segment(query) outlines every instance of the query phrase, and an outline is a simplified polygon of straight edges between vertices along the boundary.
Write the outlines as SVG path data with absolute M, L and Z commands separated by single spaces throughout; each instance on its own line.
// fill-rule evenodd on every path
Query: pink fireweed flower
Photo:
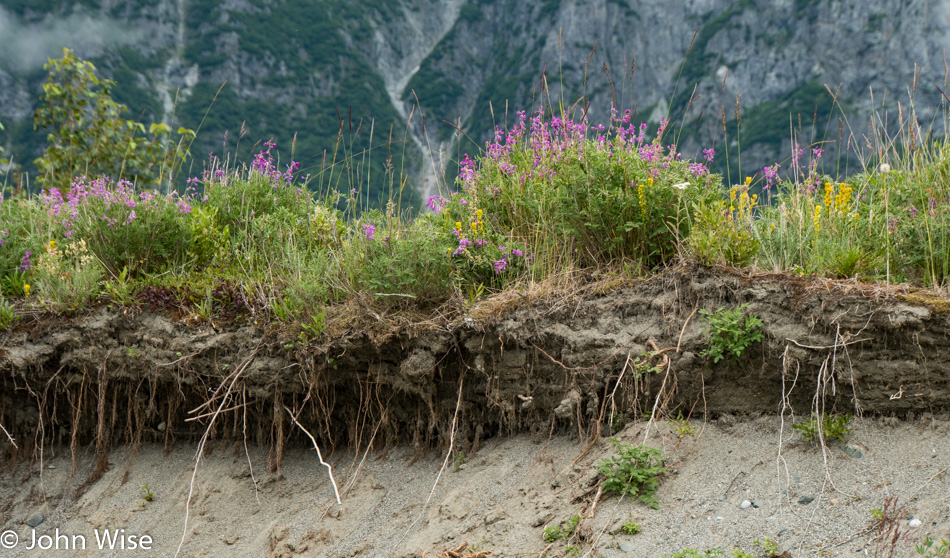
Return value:
M 426 206 L 436 213 L 441 213 L 446 203 L 445 199 L 438 195 L 431 195 L 428 199 Z
M 368 224 L 362 226 L 365 236 L 368 240 L 373 240 L 376 231 L 376 227 L 372 224 Z
M 507 265 L 507 260 L 503 257 L 495 262 L 494 262 L 493 266 L 495 274 L 499 274 L 506 269 Z
M 715 156 L 715 151 L 713 148 L 703 149 L 703 154 L 704 158 L 707 163 L 711 163 L 713 160 Z

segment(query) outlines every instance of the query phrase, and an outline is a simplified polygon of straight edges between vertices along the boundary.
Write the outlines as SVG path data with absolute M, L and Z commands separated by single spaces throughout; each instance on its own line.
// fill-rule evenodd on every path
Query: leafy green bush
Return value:
M 699 311 L 705 318 L 704 328 L 709 332 L 708 348 L 702 354 L 713 358 L 713 363 L 718 363 L 727 353 L 732 355 L 738 362 L 743 353 L 751 344 L 762 340 L 764 336 L 762 329 L 763 323 L 757 316 L 745 313 L 749 304 L 744 304 L 732 310 L 720 309 L 714 312 L 703 309 Z
M 81 310 L 98 296 L 100 282 L 104 274 L 103 270 L 87 247 L 85 240 L 79 240 L 62 247 L 51 240 L 38 260 L 35 271 L 35 288 L 39 305 L 53 312 L 71 312 Z
M 706 186 L 719 180 L 701 164 L 682 161 L 674 146 L 662 145 L 665 121 L 652 142 L 645 139 L 645 124 L 639 129 L 630 123 L 629 113 L 611 123 L 609 128 L 572 121 L 564 114 L 549 118 L 540 109 L 530 121 L 522 111 L 517 124 L 507 132 L 499 130 L 478 164 L 466 157 L 460 163 L 460 198 L 472 208 L 483 209 L 493 228 L 515 244 L 530 247 L 545 274 L 572 265 L 587 266 L 629 259 L 645 270 L 670 261 L 690 232 L 692 207 L 699 201 L 715 197 L 718 193 Z
M 746 185 L 733 187 L 730 191 L 729 203 L 723 200 L 701 203 L 696 207 L 696 223 L 691 231 L 688 244 L 693 253 L 704 265 L 723 264 L 738 266 L 744 266 L 752 262 L 758 252 L 760 245 L 753 232 L 753 216 L 757 206 L 757 194 L 748 195 L 751 179 L 747 179 Z
M 351 243 L 359 252 L 361 267 L 359 271 L 358 288 L 389 304 L 404 304 L 408 301 L 443 301 L 451 295 L 455 277 L 449 254 L 442 251 L 438 239 L 443 236 L 430 219 L 421 218 L 404 229 L 399 221 L 394 219 L 364 220 Z M 380 224 L 378 230 L 373 221 Z
M 50 233 L 48 216 L 33 200 L 22 195 L 16 195 L 4 200 L 0 198 L 0 292 L 8 295 L 19 296 L 23 294 L 22 285 L 30 271 L 33 256 L 41 253 L 45 241 Z
M 170 142 L 170 129 L 164 124 L 151 124 L 147 133 L 144 124 L 121 118 L 128 109 L 111 98 L 112 81 L 99 79 L 92 64 L 73 55 L 71 50 L 63 48 L 63 58 L 52 59 L 43 67 L 49 71 L 48 81 L 43 85 L 42 106 L 34 113 L 34 129 L 49 129 L 46 148 L 36 162 L 40 172 L 38 180 L 45 188 L 66 188 L 78 176 L 93 177 L 103 175 L 116 179 L 127 179 L 141 186 L 169 184 L 180 165 L 188 156 L 188 145 L 195 135 L 193 131 L 180 128 L 178 143 Z
M 618 493 L 621 497 L 627 496 L 633 499 L 638 499 L 655 509 L 659 508 L 658 501 L 654 495 L 659 483 L 659 476 L 667 472 L 663 465 L 665 461 L 659 449 L 643 446 L 634 446 L 622 443 L 612 438 L 611 442 L 619 450 L 619 455 L 602 460 L 597 466 L 597 470 L 606 477 L 603 483 L 604 491 Z
M 114 185 L 106 176 L 89 181 L 81 177 L 73 181 L 66 196 L 57 188 L 46 189 L 41 196 L 43 206 L 59 225 L 55 237 L 83 239 L 88 249 L 114 278 L 124 269 L 133 277 L 163 271 L 172 266 L 184 264 L 191 244 L 189 220 L 193 199 L 175 195 L 165 198 L 146 191 L 136 191 L 132 184 L 122 179 Z

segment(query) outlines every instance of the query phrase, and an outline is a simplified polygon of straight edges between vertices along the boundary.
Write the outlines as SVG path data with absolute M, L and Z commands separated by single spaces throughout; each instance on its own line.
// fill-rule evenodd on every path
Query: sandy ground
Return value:
M 385 456 L 338 452 L 330 458 L 343 501 L 336 505 L 332 486 L 313 449 L 288 452 L 279 477 L 267 470 L 265 453 L 252 449 L 248 458 L 241 443 L 215 446 L 200 460 L 186 529 L 185 503 L 192 477 L 195 449 L 182 444 L 166 455 L 160 446 L 141 446 L 130 465 L 127 449 L 113 452 L 109 470 L 76 498 L 76 492 L 95 464 L 87 454 L 73 476 L 68 449 L 46 450 L 42 464 L 3 464 L 0 475 L 0 556 L 173 556 L 186 532 L 180 556 L 323 556 L 432 556 L 467 542 L 496 556 L 568 556 L 574 544 L 577 556 L 662 556 L 687 549 L 738 548 L 757 556 L 765 555 L 752 541 L 768 537 L 791 556 L 873 556 L 882 549 L 871 511 L 896 498 L 895 527 L 902 533 L 893 556 L 917 556 L 912 546 L 928 535 L 950 539 L 950 420 L 927 415 L 904 421 L 888 418 L 853 420 L 847 448 L 835 442 L 825 449 L 803 442 L 786 417 L 724 417 L 709 423 L 693 421 L 694 434 L 679 438 L 669 423 L 632 424 L 616 435 L 622 441 L 661 447 L 670 468 L 658 490 L 659 510 L 625 499 L 603 497 L 591 511 L 597 485 L 596 463 L 616 452 L 605 438 L 586 451 L 580 442 L 563 437 L 536 440 L 526 436 L 493 439 L 463 462 L 434 455 L 414 462 L 409 449 L 391 451 Z M 564 522 L 576 514 L 584 515 L 576 540 L 548 543 L 543 539 L 544 528 Z M 100 550 L 97 535 L 122 529 L 126 547 Z M 643 528 L 636 536 L 622 533 L 619 525 L 633 520 Z M 25 522 L 39 512 L 45 519 L 34 531 Z M 150 550 L 128 546 L 151 536 Z M 144 483 L 155 493 L 152 501 L 143 502 Z M 34 538 L 50 550 L 28 549 Z

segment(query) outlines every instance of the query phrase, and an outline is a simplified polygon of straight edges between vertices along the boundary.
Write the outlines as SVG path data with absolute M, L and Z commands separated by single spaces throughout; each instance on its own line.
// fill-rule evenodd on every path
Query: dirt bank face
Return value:
M 166 451 L 239 445 L 262 448 L 256 457 L 261 475 L 286 474 L 286 455 L 317 444 L 328 455 L 395 455 L 425 462 L 429 454 L 482 457 L 484 448 L 521 433 L 540 443 L 565 434 L 580 445 L 603 444 L 608 435 L 641 427 L 650 416 L 661 423 L 680 414 L 693 420 L 763 413 L 779 421 L 799 422 L 816 413 L 933 420 L 950 410 L 949 304 L 933 294 L 826 280 L 812 281 L 772 275 L 745 275 L 684 266 L 645 280 L 616 279 L 570 294 L 506 293 L 432 317 L 390 312 L 359 304 L 328 309 L 325 334 L 309 341 L 254 314 L 242 315 L 226 323 L 193 323 L 170 312 L 137 307 L 118 311 L 101 308 L 79 317 L 30 317 L 0 338 L 0 422 L 19 442 L 20 450 L 0 441 L 5 463 L 24 463 L 20 476 L 35 470 L 40 447 L 69 460 L 67 469 L 80 471 L 89 455 L 96 456 L 71 490 L 78 499 L 116 470 L 115 448 L 165 447 Z M 761 320 L 764 340 L 752 344 L 740 358 L 714 362 L 704 355 L 710 344 L 703 312 L 743 307 Z M 409 510 L 392 510 L 394 529 L 411 544 L 430 549 L 444 539 L 427 530 L 432 516 L 409 527 L 399 521 Z M 459 537 L 479 528 L 486 538 L 501 518 L 470 524 L 464 501 L 483 496 L 460 493 L 446 498 L 440 509 L 457 510 Z M 540 475 L 541 449 L 518 448 L 533 461 L 487 470 L 489 476 Z M 768 439 L 755 461 L 775 461 L 775 438 Z M 541 490 L 534 483 L 505 485 L 504 499 L 513 498 L 511 490 Z M 701 454 L 704 464 L 730 461 L 727 455 Z M 311 539 L 341 540 L 315 533 L 292 544 L 306 546 Z M 553 467 L 559 475 L 568 456 L 559 454 Z M 523 516 L 527 509 L 505 507 L 503 512 Z M 576 476 L 590 475 L 592 462 L 588 460 Z M 418 481 L 431 487 L 431 470 Z M 36 501 L 18 496 L 26 507 Z
M 587 438 L 609 421 L 616 428 L 626 418 L 656 411 L 693 416 L 748 412 L 811 414 L 817 398 L 823 412 L 851 412 L 896 415 L 950 410 L 950 342 L 942 298 L 849 282 L 811 281 L 771 275 L 745 276 L 685 266 L 646 280 L 605 283 L 571 295 L 502 294 L 452 318 L 409 321 L 407 316 L 354 307 L 329 309 L 326 334 L 308 343 L 253 314 L 225 324 L 190 324 L 165 311 L 100 309 L 79 317 L 26 319 L 15 331 L 4 333 L 0 350 L 0 422 L 19 439 L 95 446 L 151 440 L 165 443 L 202 434 L 218 408 L 213 427 L 215 436 L 244 436 L 273 448 L 276 463 L 287 440 L 307 441 L 285 407 L 332 445 L 351 444 L 445 446 L 454 421 L 458 441 L 469 451 L 486 438 L 499 433 L 564 431 Z M 702 355 L 710 339 L 700 310 L 734 309 L 743 304 L 763 322 L 764 341 L 753 344 L 739 360 L 728 357 L 717 364 Z

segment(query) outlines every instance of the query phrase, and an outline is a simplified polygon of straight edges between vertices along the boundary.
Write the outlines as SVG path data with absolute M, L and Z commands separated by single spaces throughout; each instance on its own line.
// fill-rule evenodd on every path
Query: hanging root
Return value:
M 300 423 L 292 411 L 288 407 L 284 406 L 285 411 L 289 414 L 293 422 L 310 438 L 317 453 L 320 463 L 328 469 L 328 476 L 333 487 L 336 500 L 338 504 L 342 503 L 337 485 L 334 479 L 331 465 L 327 463 L 323 460 L 321 452 L 314 437 Z
M 182 536 L 174 556 L 176 557 L 180 554 L 187 535 L 188 523 L 190 512 L 190 504 L 193 496 L 195 483 L 200 462 L 206 443 L 216 419 L 231 398 L 231 394 L 235 384 L 242 374 L 253 361 L 260 347 L 260 343 L 256 349 L 228 376 L 224 379 L 212 395 L 210 399 L 200 406 L 188 412 L 192 414 L 209 405 L 218 397 L 223 387 L 228 384 L 220 398 L 220 402 L 212 415 L 207 427 L 199 442 L 196 454 L 196 459 L 186 501 L 184 523 Z
M 13 448 L 19 449 L 12 435 L 11 436 L 7 430 L 6 430 L 2 424 L 0 424 L 0 431 L 2 431 L 4 435 L 8 438 L 9 442 L 15 447 Z

